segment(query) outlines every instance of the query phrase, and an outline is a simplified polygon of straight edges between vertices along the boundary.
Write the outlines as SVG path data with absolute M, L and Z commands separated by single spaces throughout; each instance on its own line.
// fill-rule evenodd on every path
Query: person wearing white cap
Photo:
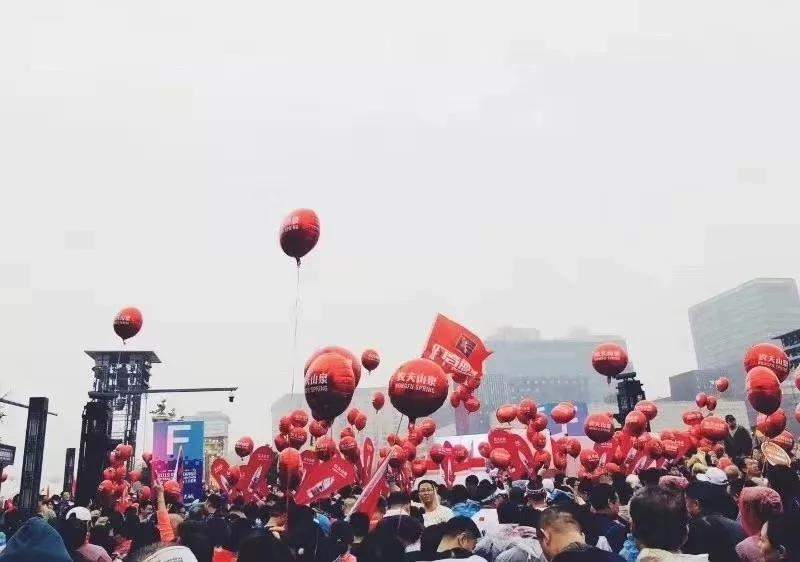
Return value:
M 140 549 L 128 558 L 127 557 L 126 562 L 198 562 L 197 559 L 190 549 L 185 546 L 162 543 L 158 543 Z
M 710 467 L 703 473 L 697 475 L 697 480 L 720 486 L 728 486 L 728 481 L 727 476 L 724 471 L 716 467 Z

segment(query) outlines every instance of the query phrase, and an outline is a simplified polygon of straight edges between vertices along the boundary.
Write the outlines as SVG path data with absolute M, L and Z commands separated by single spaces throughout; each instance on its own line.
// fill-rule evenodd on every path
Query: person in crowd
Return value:
M 741 524 L 747 538 L 736 545 L 736 552 L 741 562 L 760 562 L 762 558 L 760 547 L 760 537 L 763 526 L 772 517 L 783 512 L 780 495 L 776 491 L 766 487 L 753 486 L 742 489 L 739 499 L 739 510 Z
M 613 486 L 608 484 L 597 484 L 592 487 L 589 497 L 589 503 L 591 507 L 591 512 L 586 519 L 585 532 L 587 544 L 597 545 L 600 538 L 605 538 L 612 552 L 619 552 L 622 548 L 629 530 L 628 525 L 619 518 L 619 499 Z
M 781 561 L 800 562 L 800 524 L 800 514 L 793 513 L 789 514 L 775 514 L 763 525 L 761 533 L 760 550 L 763 562 L 777 562 Z
M 66 547 L 73 559 L 85 562 L 111 562 L 111 558 L 103 547 L 88 542 L 89 530 L 89 525 L 91 521 L 91 513 L 86 507 L 74 507 L 68 512 L 65 520 L 59 522 L 59 532 Z
M 762 486 L 769 486 L 767 479 L 763 478 L 760 463 L 754 458 L 748 457 L 743 459 L 744 469 L 744 477 L 755 485 Z
M 330 536 L 332 544 L 332 548 L 335 562 L 356 562 L 356 558 L 351 552 L 351 547 L 354 541 L 354 535 L 352 527 L 349 522 L 342 520 L 337 520 L 332 524 Z
M 230 524 L 227 519 L 225 509 L 225 504 L 222 498 L 219 494 L 212 494 L 207 497 L 205 504 L 205 509 L 206 515 L 205 522 L 207 529 L 207 535 L 213 547 L 217 548 L 227 544 L 230 538 Z
M 728 427 L 728 434 L 724 440 L 724 446 L 726 454 L 732 459 L 742 458 L 751 456 L 753 451 L 753 441 L 752 436 L 748 430 L 738 425 L 736 418 L 729 414 L 725 416 L 725 421 Z
M 682 554 L 681 550 L 688 536 L 688 515 L 683 494 L 677 491 L 656 486 L 644 487 L 635 493 L 630 503 L 631 525 L 632 532 L 641 548 L 635 562 L 649 562 L 708 561 L 708 554 L 698 555 Z
M 423 522 L 426 527 L 432 525 L 446 522 L 455 515 L 451 509 L 442 505 L 438 491 L 437 484 L 431 480 L 421 480 L 417 486 L 420 501 L 424 507 Z
M 470 518 L 462 516 L 455 516 L 443 524 L 442 537 L 438 546 L 435 560 L 444 560 L 454 558 L 465 559 L 471 562 L 486 562 L 485 559 L 473 553 L 479 539 L 480 533 L 476 525 Z
M 787 513 L 800 513 L 800 477 L 797 471 L 786 465 L 768 465 L 766 476 L 770 486 L 780 495 L 784 511 Z
M 134 552 L 130 556 L 125 562 L 198 562 L 197 559 L 189 548 L 185 546 L 161 542 L 157 542 L 143 547 Z
M 354 512 L 349 517 L 349 521 L 354 536 L 352 544 L 350 548 L 350 553 L 358 559 L 363 542 L 369 532 L 370 524 L 369 516 L 362 512 Z
M 0 555 L 0 562 L 72 562 L 72 558 L 58 532 L 41 518 L 35 517 L 29 519 L 18 528 L 8 540 Z
M 563 503 L 550 507 L 541 514 L 538 538 L 544 555 L 549 562 L 615 562 L 623 560 L 619 555 L 599 549 L 594 546 L 587 544 L 578 517 L 578 511 L 575 506 Z
M 690 517 L 687 541 L 683 546 L 682 551 L 689 554 L 699 554 L 708 553 L 710 562 L 717 562 L 736 561 L 738 557 L 736 553 L 736 545 L 747 538 L 741 525 L 737 521 L 730 519 L 722 513 L 729 499 L 725 490 L 719 486 L 703 481 L 694 481 L 687 487 L 685 494 L 687 511 Z
M 239 547 L 237 562 L 295 562 L 295 558 L 288 546 L 277 538 L 272 532 L 254 532 L 243 540 Z
M 450 496 L 451 510 L 454 516 L 462 516 L 470 518 L 478 512 L 481 507 L 480 503 L 469 498 L 469 494 L 466 487 L 463 485 L 454 485 L 450 491 Z
M 410 514 L 411 500 L 409 494 L 401 491 L 395 491 L 390 493 L 387 499 L 387 509 L 384 515 L 384 518 L 398 517 L 398 516 Z
M 709 488 L 712 493 L 708 500 L 715 502 L 713 509 L 720 514 L 730 519 L 736 519 L 738 516 L 738 507 L 729 494 L 728 489 L 728 481 L 725 472 L 716 467 L 709 467 L 704 474 L 697 474 L 697 481 L 710 484 L 714 488 Z
M 469 498 L 472 500 L 480 502 L 485 498 L 481 495 L 479 491 L 480 481 L 477 475 L 471 474 L 466 477 L 464 484 L 467 490 Z

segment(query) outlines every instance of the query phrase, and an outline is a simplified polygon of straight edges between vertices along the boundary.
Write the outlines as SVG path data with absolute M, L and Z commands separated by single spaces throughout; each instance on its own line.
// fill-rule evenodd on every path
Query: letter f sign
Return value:
M 171 425 L 167 427 L 167 434 L 166 451 L 168 455 L 175 455 L 175 445 L 188 443 L 188 437 L 181 437 L 174 435 L 178 432 L 190 430 L 191 426 L 187 424 L 183 424 L 179 425 Z

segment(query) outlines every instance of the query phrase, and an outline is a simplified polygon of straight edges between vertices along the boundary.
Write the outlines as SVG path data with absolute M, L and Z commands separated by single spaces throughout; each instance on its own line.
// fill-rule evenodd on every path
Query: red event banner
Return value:
M 246 465 L 240 467 L 241 474 L 240 478 L 235 487 L 239 491 L 243 493 L 245 497 L 245 501 L 250 501 L 254 495 L 262 498 L 266 497 L 268 490 L 268 474 L 275 460 L 275 452 L 268 446 L 264 445 L 254 450 L 251 454 Z
M 489 432 L 488 439 L 491 446 L 506 449 L 510 455 L 510 463 L 508 469 L 509 474 L 513 480 L 527 479 L 531 473 L 534 462 L 533 454 L 526 440 L 520 436 L 502 429 L 494 429 Z
M 447 372 L 460 372 L 470 376 L 483 376 L 483 361 L 493 352 L 487 350 L 482 340 L 476 335 L 462 326 L 438 313 L 431 331 L 429 338 L 422 356 L 437 363 Z
M 374 460 L 375 449 L 374 444 L 371 438 L 367 437 L 364 442 L 362 453 L 363 458 L 362 461 L 361 482 L 367 482 L 370 478 L 372 471 Z
M 217 458 L 211 463 L 210 475 L 221 491 L 227 492 L 229 488 L 226 476 L 230 468 L 229 462 L 223 458 Z
M 367 514 L 370 518 L 371 526 L 376 525 L 382 515 L 376 510 L 379 499 L 382 495 L 388 491 L 388 486 L 386 482 L 385 475 L 387 471 L 389 457 L 387 455 L 378 466 L 365 486 L 361 494 L 352 508 L 351 513 L 360 512 Z
M 452 488 L 455 478 L 453 451 L 453 447 L 449 441 L 445 441 L 442 448 L 444 455 L 441 465 L 442 471 L 443 469 L 444 482 L 447 488 Z
M 316 464 L 311 470 L 307 472 L 295 495 L 295 502 L 299 505 L 307 505 L 318 500 L 328 498 L 342 488 L 354 484 L 356 480 L 356 470 L 353 464 L 341 457 L 337 457 L 328 461 Z

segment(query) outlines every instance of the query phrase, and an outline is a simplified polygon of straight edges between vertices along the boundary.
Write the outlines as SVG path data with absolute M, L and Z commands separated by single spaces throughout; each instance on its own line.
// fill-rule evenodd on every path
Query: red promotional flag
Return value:
M 275 459 L 274 453 L 270 447 L 264 445 L 254 450 L 249 457 L 247 465 L 241 467 L 241 477 L 234 487 L 239 491 L 245 493 L 246 501 L 252 498 L 252 494 L 256 494 L 260 497 L 265 497 L 267 493 L 267 476 Z
M 371 476 L 374 460 L 375 449 L 373 441 L 369 437 L 365 439 L 362 451 L 363 458 L 362 465 L 362 473 L 361 478 L 362 482 L 367 482 Z
M 470 376 L 482 376 L 484 360 L 491 354 L 479 337 L 462 326 L 440 314 L 437 316 L 422 356 L 437 363 L 448 373 L 457 372 Z
M 222 458 L 217 458 L 211 463 L 210 475 L 219 488 L 224 492 L 228 492 L 228 483 L 225 476 L 230 468 L 228 461 Z
M 304 450 L 300 455 L 304 471 L 307 472 L 314 468 L 315 465 L 318 464 L 319 459 L 317 457 L 315 452 L 311 450 Z
M 344 487 L 356 483 L 356 470 L 353 464 L 341 457 L 335 457 L 330 460 L 316 465 L 307 472 L 295 495 L 295 501 L 297 505 L 307 505 L 315 501 L 329 497 Z
M 445 441 L 442 448 L 444 454 L 444 458 L 441 463 L 441 465 L 444 475 L 445 484 L 448 489 L 452 487 L 455 479 L 454 461 L 453 454 L 453 447 L 449 441 Z
M 513 480 L 526 479 L 530 476 L 534 462 L 534 457 L 527 442 L 521 436 L 514 434 L 502 429 L 495 429 L 489 432 L 488 439 L 490 444 L 493 448 L 498 447 L 507 450 L 511 457 L 508 469 L 509 474 Z
M 372 522 L 375 515 L 379 515 L 376 510 L 377 504 L 380 498 L 388 489 L 385 476 L 388 466 L 389 457 L 387 455 L 378 466 L 365 486 L 361 494 L 352 508 L 351 513 L 360 512 L 367 514 Z

